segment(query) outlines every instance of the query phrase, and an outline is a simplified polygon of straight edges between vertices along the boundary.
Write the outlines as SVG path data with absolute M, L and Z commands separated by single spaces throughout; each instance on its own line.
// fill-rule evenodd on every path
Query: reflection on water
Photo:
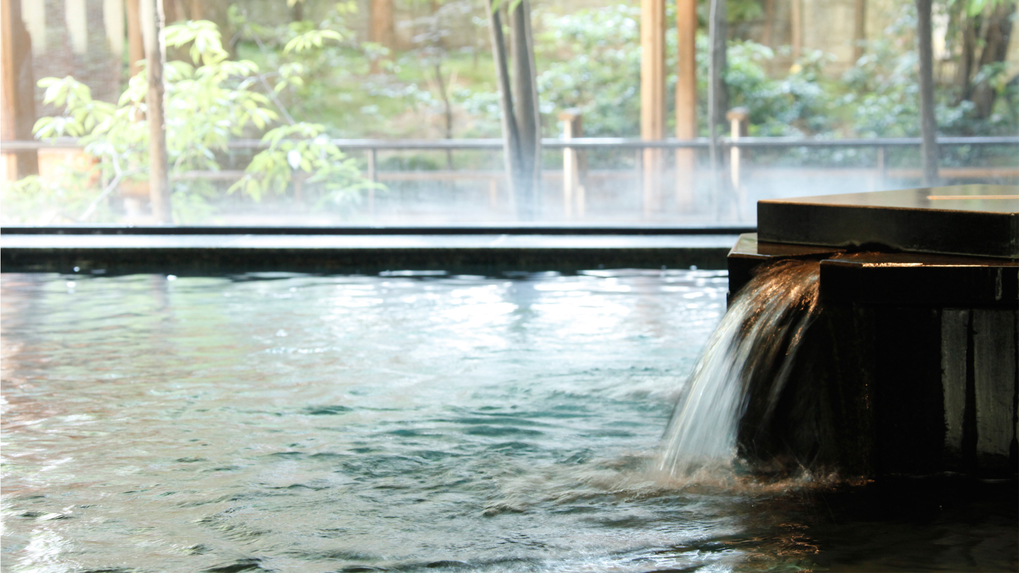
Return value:
M 392 570 L 569 571 L 739 570 L 1016 569 L 1014 483 L 969 500 L 937 489 L 905 508 L 900 494 L 808 477 L 771 484 L 723 474 L 681 484 L 655 472 L 657 448 L 672 407 L 724 306 L 725 275 L 698 271 L 606 272 L 567 277 L 551 274 L 504 278 L 395 275 L 378 277 L 250 276 L 217 279 L 146 276 L 107 278 L 4 274 L 2 278 L 3 571 L 359 571 Z

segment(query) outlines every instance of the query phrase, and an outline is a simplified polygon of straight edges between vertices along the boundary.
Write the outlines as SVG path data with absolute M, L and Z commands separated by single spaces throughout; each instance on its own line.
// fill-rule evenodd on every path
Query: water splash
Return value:
M 787 379 L 804 333 L 818 313 L 819 261 L 786 260 L 764 268 L 736 295 L 721 322 L 711 337 L 691 377 L 687 390 L 677 403 L 664 437 L 664 449 L 659 469 L 675 477 L 687 477 L 704 470 L 729 464 L 735 458 L 739 426 L 752 392 L 759 398 L 766 400 L 762 421 L 771 416 Z

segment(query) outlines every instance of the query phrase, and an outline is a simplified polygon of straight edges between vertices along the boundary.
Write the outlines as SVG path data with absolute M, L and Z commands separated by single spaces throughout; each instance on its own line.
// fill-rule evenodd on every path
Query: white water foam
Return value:
M 752 380 L 766 379 L 762 384 L 754 384 L 753 392 L 767 392 L 768 417 L 781 394 L 804 333 L 818 313 L 819 261 L 785 260 L 763 269 L 737 294 L 708 343 L 690 379 L 685 393 L 678 401 L 664 437 L 662 457 L 658 469 L 675 478 L 689 477 L 731 463 L 736 454 L 737 436 L 740 420 L 746 409 Z

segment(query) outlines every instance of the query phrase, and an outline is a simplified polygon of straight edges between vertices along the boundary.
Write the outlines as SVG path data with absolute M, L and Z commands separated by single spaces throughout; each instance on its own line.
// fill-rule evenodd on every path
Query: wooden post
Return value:
M 666 116 L 665 105 L 665 0 L 641 0 L 641 43 L 642 49 L 641 72 L 641 138 L 647 140 L 660 140 L 664 138 L 664 132 Z M 643 211 L 645 217 L 649 217 L 660 211 L 661 203 L 663 156 L 662 149 L 644 149 L 643 196 Z
M 2 109 L 0 113 L 0 136 L 4 141 L 33 139 L 32 130 L 35 120 L 34 79 L 32 71 L 32 40 L 22 20 L 20 0 L 0 0 L 0 25 L 2 29 L 2 45 L 0 51 L 2 62 Z M 37 151 L 23 151 L 6 155 L 7 179 L 14 180 L 39 173 Z
M 368 154 L 368 179 L 373 183 L 377 183 L 377 149 L 371 148 Z M 375 188 L 373 187 L 368 190 L 368 205 L 370 217 L 374 218 L 375 210 Z
M 676 124 L 676 138 L 682 140 L 691 140 L 697 138 L 697 121 L 696 98 L 697 93 L 696 56 L 697 4 L 696 0 L 677 0 L 677 26 L 678 38 L 677 78 L 675 110 Z M 693 204 L 694 173 L 696 165 L 695 149 L 677 149 L 675 153 L 675 195 L 677 211 L 687 211 Z
M 563 185 L 564 216 L 571 219 L 575 210 L 577 217 L 583 217 L 585 213 L 585 194 L 584 181 L 586 173 L 586 163 L 584 153 L 568 147 L 563 149 L 564 170 Z M 563 123 L 563 140 L 568 141 L 574 138 L 583 136 L 582 117 L 578 109 L 569 109 L 559 114 L 559 118 Z
M 636 181 L 637 187 L 642 187 L 643 183 L 643 177 L 644 151 L 642 148 L 638 148 L 635 153 L 635 167 L 634 176 Z
M 736 145 L 742 136 L 747 134 L 748 109 L 741 107 L 732 109 L 728 112 L 726 117 L 730 122 L 730 132 L 731 140 L 733 144 L 730 149 L 730 178 L 732 186 L 738 195 L 742 195 L 740 183 L 741 165 L 741 149 Z
M 72 51 L 77 54 L 85 54 L 88 50 L 88 28 L 87 9 L 85 0 L 64 0 L 65 23 L 67 32 L 71 42 Z
M 118 62 L 123 56 L 123 52 L 125 36 L 124 0 L 103 0 L 103 13 L 104 25 L 110 50 Z
M 164 95 L 165 89 L 163 72 L 165 56 L 162 32 L 164 18 L 162 8 L 162 0 L 140 0 L 140 10 L 148 76 L 148 90 L 146 98 L 147 116 L 149 127 L 149 189 L 153 216 L 158 224 L 172 224 L 173 220 L 168 175 L 168 157 L 166 141 Z
M 882 188 L 887 174 L 886 153 L 886 148 L 882 146 L 877 148 L 877 161 L 875 182 L 872 190 L 878 190 Z
M 128 51 L 129 73 L 131 77 L 136 75 L 142 70 L 141 62 L 145 56 L 139 0 L 125 0 L 128 42 Z

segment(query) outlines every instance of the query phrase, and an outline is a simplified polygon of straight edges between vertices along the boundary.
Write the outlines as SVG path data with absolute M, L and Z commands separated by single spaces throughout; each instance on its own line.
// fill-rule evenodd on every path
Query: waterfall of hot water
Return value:
M 664 437 L 664 447 L 660 469 L 676 477 L 687 476 L 702 468 L 706 469 L 727 464 L 736 456 L 740 423 L 752 398 L 763 410 L 755 413 L 755 421 L 765 424 L 775 412 L 806 331 L 818 313 L 818 290 L 820 265 L 818 261 L 786 260 L 763 269 L 734 297 L 729 308 L 711 337 L 683 395 L 677 403 Z

